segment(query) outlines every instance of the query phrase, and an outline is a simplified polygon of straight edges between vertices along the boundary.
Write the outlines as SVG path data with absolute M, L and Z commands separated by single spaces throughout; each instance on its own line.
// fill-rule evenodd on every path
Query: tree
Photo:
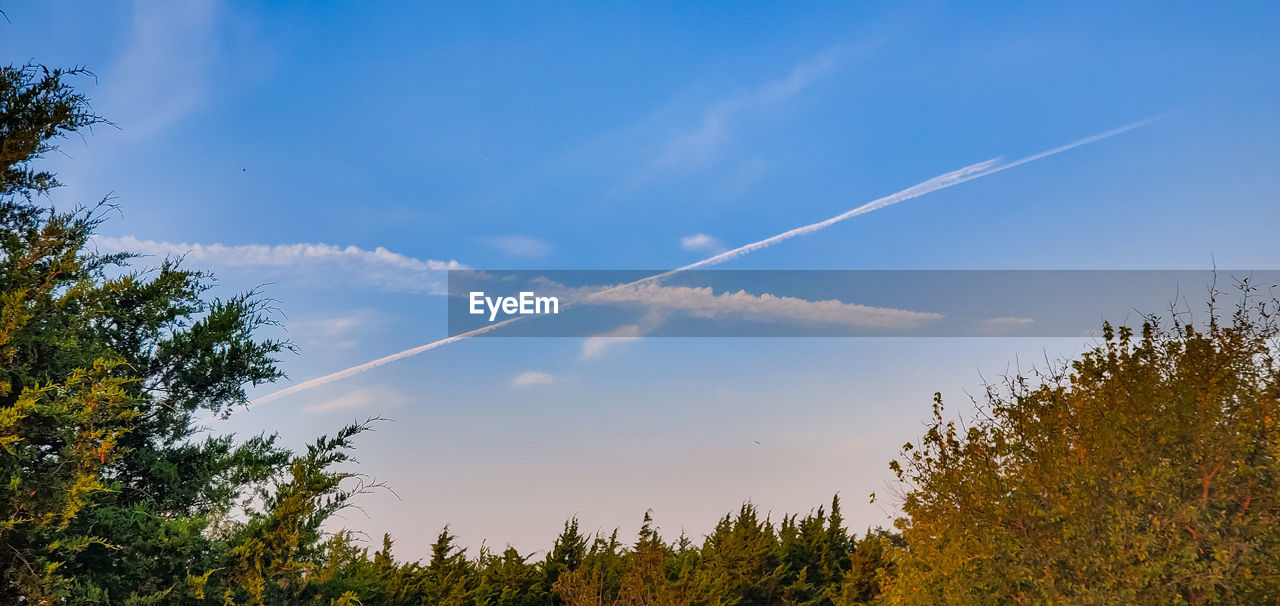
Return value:
M 539 606 L 550 603 L 549 596 L 543 586 L 543 576 L 536 564 L 531 563 L 514 548 L 509 546 L 498 556 L 486 552 L 482 553 L 477 564 L 479 580 L 474 603 L 486 606 Z
M 780 600 L 781 590 L 787 571 L 774 527 L 768 518 L 761 519 L 756 507 L 748 502 L 741 507 L 735 516 L 726 515 L 707 538 L 701 550 L 701 558 L 698 574 L 698 600 L 706 600 L 716 596 L 734 596 L 746 604 L 775 603 Z
M 9 480 L 0 490 L 0 603 L 142 603 L 198 595 L 214 585 L 236 593 L 235 582 L 256 582 L 245 567 L 245 555 L 271 523 L 296 536 L 282 539 L 291 553 L 272 555 L 289 563 L 320 554 L 319 524 L 350 496 L 340 485 L 352 476 L 329 471 L 363 426 L 353 426 L 297 457 L 276 445 L 274 436 L 208 436 L 195 415 L 225 415 L 247 403 L 245 387 L 279 379 L 277 356 L 291 347 L 287 342 L 257 339 L 254 332 L 272 322 L 266 300 L 251 292 L 223 300 L 206 298 L 211 278 L 168 259 L 150 270 L 132 270 L 130 254 L 104 255 L 93 252 L 90 239 L 109 205 L 60 211 L 44 205 L 58 181 L 34 164 L 63 138 L 104 122 L 65 81 L 86 72 L 12 66 L 0 68 L 0 361 L 0 468 Z M 255 496 L 269 507 L 237 522 L 229 516 L 243 499 Z
M 941 396 L 936 397 L 932 424 L 918 446 L 906 444 L 901 460 L 890 465 L 907 487 L 898 524 L 906 541 L 888 591 L 894 603 L 1272 603 L 1280 599 L 1280 450 L 1280 376 L 1276 361 L 1275 303 L 1255 300 L 1252 286 L 1242 284 L 1242 304 L 1224 323 L 1215 316 L 1203 331 L 1174 318 L 1169 329 L 1151 317 L 1136 336 L 1129 329 L 1104 326 L 1104 342 L 1069 365 L 990 387 L 976 423 L 966 429 L 944 418 Z
M 231 536 L 226 554 L 227 586 L 223 593 L 226 598 L 253 605 L 306 602 L 315 595 L 326 596 L 324 583 L 333 579 L 321 574 L 323 561 L 341 554 L 345 545 L 345 534 L 326 541 L 322 533 L 322 524 L 334 514 L 348 507 L 352 498 L 367 491 L 371 486 L 360 481 L 348 489 L 348 480 L 361 479 L 358 473 L 333 471 L 331 467 L 351 461 L 349 454 L 354 436 L 368 429 L 372 420 L 344 427 L 332 437 L 323 436 L 308 447 L 306 454 L 293 457 L 286 473 L 257 495 L 265 503 L 261 511 L 248 511 L 246 519 Z
M 646 511 L 636 544 L 626 558 L 625 570 L 621 578 L 616 604 L 620 606 L 677 606 L 688 604 L 688 586 L 691 580 L 689 570 L 675 568 L 672 561 L 674 554 L 669 546 L 665 544 L 654 526 L 651 513 Z

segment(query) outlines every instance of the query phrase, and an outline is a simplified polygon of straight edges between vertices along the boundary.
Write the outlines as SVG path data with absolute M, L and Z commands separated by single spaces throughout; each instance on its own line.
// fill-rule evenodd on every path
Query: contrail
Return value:
M 256 404 L 268 402 L 279 398 L 343 379 L 395 361 L 493 330 L 527 316 L 515 316 L 509 319 L 453 336 L 409 349 L 326 375 L 302 382 L 266 395 L 253 401 Z
M 1136 129 L 1168 117 L 1164 114 L 1129 124 L 1012 161 L 1005 162 L 999 157 L 974 164 L 935 177 L 895 193 L 885 196 L 833 217 L 789 230 L 773 236 L 729 250 L 688 265 L 605 290 L 604 292 L 659 280 L 678 273 L 721 263 L 798 236 L 808 234 L 861 215 L 969 181 L 1007 170 Z M 399 352 L 339 371 L 299 383 L 254 400 L 254 404 L 261 404 L 343 379 L 395 361 L 491 331 L 515 321 L 534 316 L 515 316 L 507 320 Z
M 676 273 L 721 263 L 798 236 L 818 231 L 837 223 L 942 189 L 1000 172 L 1139 128 L 1170 116 L 1165 114 L 1129 124 L 1013 161 L 1002 163 L 1000 157 L 971 165 L 933 178 L 903 190 L 878 199 L 836 216 L 800 227 L 748 244 L 726 251 L 700 261 L 644 279 L 649 280 L 658 280 Z

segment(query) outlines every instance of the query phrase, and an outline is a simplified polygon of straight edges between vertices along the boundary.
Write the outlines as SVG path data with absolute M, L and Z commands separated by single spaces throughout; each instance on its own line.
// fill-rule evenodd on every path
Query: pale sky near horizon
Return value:
M 1278 268 L 1280 216 L 1280 6 L 1269 3 L 1080 3 L 1028 6 L 924 3 L 488 5 L 196 2 L 6 4 L 0 35 L 5 62 L 89 67 L 98 76 L 77 81 L 100 112 L 119 125 L 69 140 L 50 162 L 67 186 L 52 197 L 60 206 L 114 196 L 123 212 L 102 227 L 103 237 L 148 251 L 191 250 L 187 263 L 219 274 L 221 296 L 263 284 L 300 352 L 283 360 L 292 381 L 304 381 L 446 336 L 441 271 L 454 262 L 477 268 L 664 269 L 829 217 L 949 171 L 995 157 L 1018 158 L 1152 116 L 1170 117 L 1117 136 L 862 216 L 726 263 L 734 269 L 1113 269 Z M 840 492 L 853 528 L 888 524 L 888 460 L 920 431 L 935 390 L 960 410 L 985 378 L 1082 351 L 1088 339 L 647 339 L 595 350 L 583 339 L 477 339 L 453 344 L 239 413 L 217 431 L 276 431 L 298 445 L 358 417 L 392 417 L 359 442 L 360 467 L 395 490 L 368 496 L 344 521 L 374 536 L 391 531 L 403 556 L 420 557 L 445 523 L 468 545 L 545 549 L 570 514 L 590 529 L 634 531 L 647 508 L 667 535 L 700 535 L 746 499 L 776 513 L 808 511 Z

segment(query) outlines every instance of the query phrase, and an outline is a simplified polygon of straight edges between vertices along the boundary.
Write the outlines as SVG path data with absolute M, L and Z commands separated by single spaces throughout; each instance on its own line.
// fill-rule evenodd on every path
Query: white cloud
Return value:
M 512 386 L 519 388 L 530 387 L 530 386 L 550 384 L 555 382 L 555 377 L 546 373 L 531 370 L 522 373 L 516 376 L 512 380 Z
M 490 246 L 509 256 L 518 257 L 539 258 L 544 257 L 551 251 L 552 247 L 549 243 L 536 238 L 525 236 L 500 236 L 496 237 L 485 238 L 484 241 Z
M 723 243 L 718 239 L 704 233 L 697 233 L 681 238 L 681 245 L 684 250 L 689 251 L 718 251 L 724 249 Z
M 325 337 L 335 337 L 344 336 L 358 327 L 361 323 L 361 318 L 353 315 L 349 316 L 344 316 L 318 319 L 315 323 L 318 335 Z
M 731 317 L 769 322 L 786 321 L 805 323 L 824 323 L 863 327 L 911 329 L 943 319 L 943 314 L 893 308 L 869 306 L 835 300 L 810 300 L 767 293 L 755 294 L 742 291 L 717 293 L 710 287 L 664 286 L 650 282 L 629 284 L 601 289 L 593 287 L 552 291 L 570 304 L 630 304 L 646 306 L 648 313 L 642 323 L 624 325 L 611 331 L 587 338 L 582 345 L 580 358 L 587 359 L 599 357 L 612 347 L 632 342 L 651 333 L 665 322 L 670 313 L 675 312 L 696 318 L 718 319 Z M 560 285 L 546 282 L 552 288 Z
M 867 327 L 911 328 L 943 319 L 942 314 L 861 305 L 832 300 L 814 301 L 792 297 L 781 297 L 767 293 L 757 295 L 741 291 L 716 294 L 711 287 L 686 287 L 664 286 L 652 283 L 633 283 L 602 289 L 594 287 L 549 291 L 560 295 L 572 305 L 610 303 L 643 305 L 649 307 L 643 322 L 620 326 L 614 330 L 587 338 L 582 342 L 580 359 L 601 357 L 608 349 L 635 341 L 651 333 L 665 322 L 671 311 L 699 318 L 737 317 L 765 321 L 788 321 L 838 324 Z M 546 281 L 546 287 L 563 289 L 562 285 Z
M 981 321 L 978 333 L 995 336 L 1008 334 L 1016 332 L 1020 328 L 1027 327 L 1035 322 L 1033 318 L 1017 317 L 995 317 Z
M 390 291 L 441 294 L 446 291 L 445 271 L 465 267 L 456 261 L 422 260 L 392 252 L 383 247 L 367 250 L 352 246 L 343 247 L 319 243 L 264 245 L 239 245 L 179 243 L 138 239 L 132 236 L 119 237 L 93 236 L 93 245 L 103 252 L 121 251 L 160 256 L 181 256 L 194 265 L 206 264 L 227 267 L 247 267 L 275 269 L 279 279 L 324 286 L 345 287 L 355 283 Z
M 311 413 L 319 413 L 370 407 L 375 405 L 379 408 L 387 408 L 397 406 L 403 403 L 405 399 L 403 395 L 391 387 L 384 385 L 357 389 L 323 402 L 305 407 L 305 411 Z
M 911 328 L 942 319 L 942 314 L 885 307 L 877 307 L 845 302 L 836 299 L 811 300 L 788 296 L 779 296 L 768 293 L 754 294 L 744 290 L 717 293 L 710 287 L 662 286 L 654 282 L 636 282 L 603 288 L 597 287 L 566 288 L 549 281 L 544 281 L 544 292 L 561 297 L 562 305 L 591 304 L 635 304 L 650 307 L 650 323 L 661 323 L 665 312 L 676 311 L 697 318 L 717 318 L 729 316 L 767 321 L 789 320 L 793 321 L 840 324 L 866 327 Z
M 1017 317 L 999 317 L 995 318 L 990 318 L 983 321 L 983 324 L 989 326 L 1020 326 L 1033 323 L 1035 320 L 1031 318 Z
M 608 348 L 637 340 L 642 336 L 643 332 L 639 325 L 624 325 L 612 331 L 585 339 L 581 348 L 581 358 L 586 359 L 595 358 L 603 355 Z
M 580 359 L 588 359 L 602 356 L 607 350 L 636 341 L 652 332 L 663 325 L 667 321 L 668 310 L 651 305 L 645 316 L 636 324 L 623 325 L 613 330 L 587 338 L 582 345 Z

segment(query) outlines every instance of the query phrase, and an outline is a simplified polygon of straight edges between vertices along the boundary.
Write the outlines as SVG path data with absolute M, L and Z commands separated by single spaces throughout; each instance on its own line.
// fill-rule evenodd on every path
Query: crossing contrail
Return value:
M 795 237 L 815 232 L 840 222 L 943 189 L 1007 170 L 1136 129 L 1168 117 L 1164 114 L 1132 123 L 1015 160 L 1005 162 L 999 157 L 974 164 L 940 175 L 892 194 L 882 197 L 830 218 L 786 231 L 718 254 L 685 266 L 608 289 L 602 292 L 659 280 L 681 272 L 718 264 Z M 323 376 L 304 381 L 256 399 L 254 404 L 260 404 L 341 380 L 386 364 L 494 330 L 515 321 L 534 316 L 515 316 L 506 320 L 399 352 Z

